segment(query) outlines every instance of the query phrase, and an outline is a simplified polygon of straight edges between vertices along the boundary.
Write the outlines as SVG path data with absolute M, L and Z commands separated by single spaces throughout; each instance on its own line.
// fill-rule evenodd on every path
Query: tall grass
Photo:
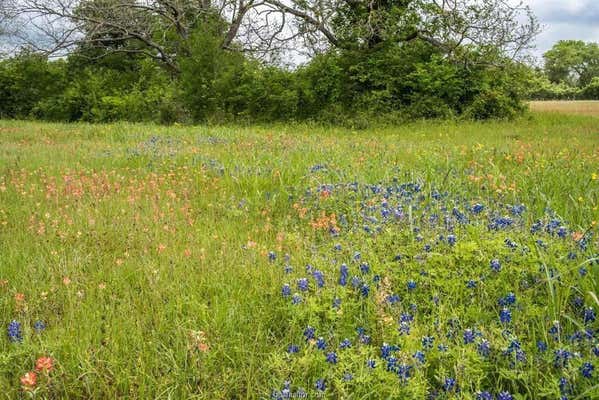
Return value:
M 0 121 L 0 325 L 4 328 L 14 319 L 22 325 L 24 339 L 13 344 L 5 334 L 0 339 L 0 397 L 79 398 L 265 398 L 291 380 L 291 389 L 317 394 L 314 382 L 323 378 L 330 398 L 421 398 L 436 391 L 442 393 L 446 377 L 456 377 L 462 394 L 443 393 L 472 399 L 477 391 L 509 392 L 522 398 L 556 398 L 561 393 L 557 381 L 562 371 L 550 370 L 551 356 L 534 354 L 536 340 L 552 341 L 547 332 L 553 320 L 570 316 L 572 295 L 578 292 L 590 307 L 599 276 L 596 265 L 587 263 L 590 279 L 580 282 L 577 267 L 596 250 L 596 236 L 574 262 L 566 259 L 576 244 L 569 235 L 596 232 L 599 200 L 599 127 L 595 118 L 549 115 L 532 115 L 513 122 L 465 123 L 424 122 L 362 131 L 304 125 L 181 127 L 127 124 L 95 125 Z M 422 190 L 405 204 L 405 223 L 379 225 L 363 220 L 369 205 L 377 208 L 383 198 L 367 185 L 389 185 L 418 182 Z M 424 367 L 417 367 L 407 382 L 386 371 L 385 361 L 378 358 L 382 342 L 400 343 L 399 359 L 410 363 L 425 334 L 450 347 L 446 353 L 431 349 Z M 422 256 L 422 246 L 449 232 L 427 223 L 429 217 L 477 203 L 485 204 L 484 217 L 472 216 L 473 224 L 452 227 L 459 241 L 452 247 L 442 241 Z M 497 318 L 497 300 L 512 291 L 518 299 L 510 329 L 529 354 L 527 360 L 512 367 L 500 348 L 510 345 Z M 568 225 L 568 240 L 542 236 L 550 251 L 522 253 L 505 248 L 506 237 L 532 249 L 536 240 L 527 230 L 537 220 L 551 216 Z M 339 263 L 349 263 L 352 275 L 360 273 L 352 259 L 357 250 L 372 269 L 367 298 L 338 286 Z M 352 350 L 338 351 L 339 363 L 332 366 L 302 335 L 307 325 L 313 325 L 335 350 L 343 338 L 352 338 Z M 498 232 L 488 229 L 486 221 L 509 206 L 524 204 L 526 209 L 514 227 Z M 478 328 L 495 349 L 492 361 L 480 357 L 475 348 L 461 345 L 463 329 Z M 56 360 L 53 371 L 40 375 L 34 388 L 19 381 L 41 355 Z M 310 277 L 310 289 L 297 306 L 281 294 L 282 285 L 288 282 L 297 293 L 296 282 L 305 275 Z M 415 314 L 410 335 L 400 335 L 397 330 L 401 313 Z M 325 273 L 326 286 L 319 290 L 305 268 L 308 263 Z M 355 327 L 365 327 L 373 345 L 357 344 Z M 576 377 L 578 394 L 593 397 L 592 385 Z M 504 268 L 496 275 L 489 274 L 489 259 L 500 257 Z M 400 293 L 399 308 L 388 308 L 383 299 L 393 293 Z M 302 346 L 297 356 L 285 352 L 291 343 Z M 330 308 L 335 296 L 343 299 L 341 310 Z M 583 358 L 563 374 L 574 377 Z M 371 372 L 364 361 L 376 358 L 379 366 Z M 32 329 L 38 319 L 47 325 L 41 333 Z M 469 279 L 478 280 L 476 289 L 465 288 Z M 415 280 L 418 288 L 406 290 L 406 281 Z M 338 236 L 329 234 L 334 225 L 340 229 Z M 456 337 L 443 339 L 453 329 Z M 440 295 L 437 306 L 430 300 Z M 354 380 L 342 379 L 349 372 Z

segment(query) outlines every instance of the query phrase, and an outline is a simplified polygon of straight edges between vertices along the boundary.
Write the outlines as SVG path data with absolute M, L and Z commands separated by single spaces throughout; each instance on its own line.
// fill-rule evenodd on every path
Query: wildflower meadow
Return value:
M 289 398 L 518 400 L 523 399 L 599 399 L 599 120 L 592 117 L 530 113 L 512 122 L 415 122 L 399 127 L 382 127 L 356 131 L 303 124 L 253 126 L 185 127 L 118 123 L 103 125 L 0 121 L 0 399 L 285 399 Z

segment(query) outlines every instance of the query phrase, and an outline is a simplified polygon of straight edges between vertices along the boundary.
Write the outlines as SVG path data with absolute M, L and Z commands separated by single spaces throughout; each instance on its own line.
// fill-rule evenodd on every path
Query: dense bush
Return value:
M 293 70 L 263 64 L 235 51 L 225 51 L 220 47 L 218 25 L 207 25 L 195 32 L 185 55 L 180 58 L 181 73 L 170 73 L 150 61 L 125 54 L 115 54 L 91 63 L 85 49 L 61 61 L 49 61 L 34 54 L 23 54 L 0 63 L 0 114 L 5 118 L 36 118 L 50 120 L 104 122 L 117 120 L 152 121 L 162 123 L 185 122 L 267 121 L 314 120 L 345 124 L 357 127 L 367 125 L 369 120 L 384 118 L 395 121 L 407 119 L 465 117 L 479 119 L 511 117 L 521 110 L 522 78 L 516 67 L 501 71 L 487 66 L 461 65 L 453 62 L 422 42 L 400 45 L 383 45 L 369 50 L 333 51 L 319 55 L 305 65 Z

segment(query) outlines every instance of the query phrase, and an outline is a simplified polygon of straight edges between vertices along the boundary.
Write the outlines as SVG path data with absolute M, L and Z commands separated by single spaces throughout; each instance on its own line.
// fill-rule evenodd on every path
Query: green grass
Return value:
M 594 399 L 595 386 L 578 376 L 579 365 L 591 355 L 589 346 L 567 371 L 551 370 L 552 353 L 541 363 L 534 351 L 536 339 L 547 338 L 547 328 L 555 318 L 573 329 L 580 316 L 572 315 L 571 298 L 577 293 L 591 306 L 590 292 L 597 292 L 598 267 L 586 262 L 590 278 L 580 282 L 577 269 L 598 250 L 595 234 L 588 250 L 573 261 L 565 260 L 575 241 L 544 237 L 551 251 L 537 250 L 527 228 L 551 209 L 571 232 L 594 233 L 599 216 L 599 126 L 595 118 L 534 114 L 513 122 L 465 123 L 416 123 L 400 127 L 358 131 L 302 125 L 230 127 L 170 127 L 128 124 L 95 125 L 0 121 L 0 377 L 0 397 L 79 398 L 267 398 L 287 380 L 313 394 L 316 379 L 326 378 L 328 398 L 420 398 L 443 385 L 445 376 L 455 376 L 462 390 L 456 397 L 471 398 L 477 390 L 508 391 L 523 398 L 558 398 L 558 379 L 563 373 L 576 382 L 576 395 Z M 319 196 L 305 195 L 323 184 L 388 184 L 419 181 L 427 198 L 435 190 L 447 194 L 450 203 L 525 204 L 522 226 L 501 234 L 487 231 L 486 224 L 455 228 L 459 241 L 453 249 L 443 244 L 421 261 L 417 256 L 423 247 L 410 227 L 421 226 L 425 242 L 441 230 L 425 227 L 419 208 L 405 209 L 405 224 L 386 226 L 377 236 L 343 226 L 338 238 L 310 224 L 323 217 L 347 215 L 350 227 L 360 225 L 360 199 L 344 189 Z M 377 357 L 381 342 L 399 343 L 404 359 L 420 347 L 420 338 L 427 333 L 441 340 L 453 317 L 460 320 L 459 340 L 465 327 L 479 326 L 497 351 L 493 362 L 481 358 L 474 348 L 449 343 L 448 354 L 428 353 L 426 368 L 417 368 L 406 385 L 386 370 L 382 359 L 373 373 L 365 368 L 365 359 Z M 365 299 L 335 289 L 340 262 L 351 262 L 353 251 L 360 251 L 375 273 L 387 279 Z M 529 353 L 527 361 L 512 369 L 499 349 L 506 341 L 496 320 L 497 298 L 515 291 L 521 308 L 513 310 L 515 332 Z M 307 294 L 303 304 L 294 306 L 281 295 L 281 286 L 303 276 L 308 262 L 326 273 L 327 288 Z M 334 344 L 349 336 L 354 344 L 351 350 L 339 351 L 339 364 L 329 367 L 320 351 L 304 344 L 302 333 L 311 324 Z M 40 376 L 35 391 L 22 389 L 18 378 L 33 368 L 39 356 L 51 356 L 57 364 L 47 377 Z M 489 260 L 497 256 L 506 261 L 500 277 L 480 283 L 474 294 L 463 286 L 468 279 L 487 272 Z M 412 302 L 421 308 L 408 336 L 397 336 L 397 320 Z M 23 342 L 10 343 L 4 329 L 12 319 L 23 324 Z M 401 293 L 401 310 L 386 309 L 377 298 L 392 292 Z M 506 235 L 531 247 L 531 253 L 513 253 L 503 245 Z M 364 326 L 372 337 L 373 346 L 357 346 L 355 327 Z M 209 350 L 204 352 L 195 349 L 191 331 L 204 331 Z M 283 271 L 283 255 L 288 253 L 295 272 L 287 276 Z M 417 279 L 419 286 L 415 293 L 405 291 L 406 279 Z M 342 313 L 330 308 L 334 296 L 343 296 Z M 47 328 L 37 335 L 32 327 L 35 320 L 45 320 Z M 286 355 L 289 343 L 302 345 L 298 356 Z M 438 308 L 429 308 L 432 295 L 442 296 Z M 398 265 L 391 260 L 397 253 L 410 255 Z M 341 380 L 346 369 L 355 376 L 351 383 Z M 269 250 L 278 253 L 275 263 L 268 262 Z M 321 164 L 327 169 L 311 172 L 311 167 Z M 342 252 L 333 251 L 334 243 L 342 243 Z M 25 301 L 14 300 L 17 293 L 25 294 Z M 418 275 L 426 267 L 429 276 Z

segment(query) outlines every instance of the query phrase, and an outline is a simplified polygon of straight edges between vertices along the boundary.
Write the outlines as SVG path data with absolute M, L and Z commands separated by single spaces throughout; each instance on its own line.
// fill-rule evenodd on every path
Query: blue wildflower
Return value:
M 376 361 L 372 359 L 368 359 L 366 362 L 367 367 L 371 369 L 374 369 L 376 366 Z
M 277 257 L 275 252 L 274 251 L 270 251 L 268 254 L 268 258 L 270 262 L 274 262 L 275 261 Z
M 340 307 L 341 303 L 341 299 L 339 298 L 334 298 L 333 301 L 332 307 L 336 309 L 338 309 Z
M 21 325 L 18 321 L 14 320 L 12 320 L 8 325 L 7 331 L 9 340 L 12 342 L 18 342 L 22 341 L 23 337 L 22 334 Z
M 457 239 L 455 235 L 451 234 L 447 236 L 447 241 L 450 246 L 454 246 L 457 241 Z
M 472 289 L 476 288 L 477 284 L 476 281 L 473 280 L 469 280 L 466 285 L 466 286 L 468 289 Z
M 511 313 L 511 311 L 507 308 L 503 308 L 500 312 L 500 321 L 505 324 L 510 323 L 512 318 Z
M 485 392 L 478 392 L 476 395 L 476 400 L 494 400 L 494 399 L 493 395 L 489 392 L 487 391 L 483 391 Z
M 345 381 L 349 381 L 353 380 L 353 375 L 351 373 L 347 372 L 345 374 L 344 372 L 343 380 Z
M 434 339 L 432 336 L 424 336 L 422 339 L 421 344 L 422 342 L 422 347 L 425 349 L 430 349 L 433 347 Z
M 34 323 L 33 327 L 36 332 L 39 333 L 46 329 L 46 323 L 40 320 L 38 320 Z
M 408 290 L 412 290 L 416 288 L 417 286 L 416 282 L 412 280 L 410 280 L 409 282 L 408 280 L 407 286 Z
M 325 339 L 323 337 L 319 337 L 316 342 L 316 345 L 319 350 L 325 350 L 327 346 L 326 343 Z
M 478 353 L 482 356 L 484 357 L 488 357 L 490 353 L 490 342 L 484 339 L 478 344 L 477 349 Z
M 299 278 L 297 282 L 297 286 L 300 291 L 308 291 L 309 289 L 309 282 L 307 278 Z
M 287 349 L 287 352 L 290 354 L 298 353 L 299 351 L 299 346 L 298 346 L 294 344 L 290 344 Z
M 507 392 L 503 391 L 505 392 L 500 392 L 497 396 L 497 400 L 513 400 L 513 396 L 508 392 Z
M 585 324 L 590 323 L 595 321 L 596 317 L 594 309 L 591 307 L 587 307 L 589 308 L 585 308 L 584 313 L 584 322 Z
M 335 352 L 328 352 L 326 356 L 326 361 L 332 364 L 336 364 L 337 362 L 337 356 Z
M 340 343 L 339 348 L 343 349 L 350 348 L 351 346 L 351 341 L 347 338 L 346 338 Z
M 369 264 L 365 263 L 362 263 L 360 266 L 360 271 L 364 274 L 368 274 L 370 272 L 370 268 Z
M 320 288 L 324 287 L 325 284 L 324 275 L 320 270 L 314 270 L 313 272 L 313 276 L 316 281 L 318 287 Z
M 306 340 L 307 341 L 315 338 L 315 328 L 311 327 L 312 326 L 307 326 L 304 331 L 304 336 Z
M 411 374 L 412 366 L 404 364 L 400 364 L 402 365 L 397 366 L 396 370 L 398 375 L 402 382 L 404 382 L 404 383 L 410 378 Z
M 473 342 L 474 342 L 475 337 L 474 332 L 470 329 L 465 329 L 463 334 L 463 338 L 464 344 L 469 344 Z
M 490 263 L 491 268 L 493 271 L 498 272 L 501 270 L 501 264 L 499 260 L 497 259 L 492 259 Z
M 456 388 L 456 380 L 453 378 L 446 378 L 443 386 L 444 391 L 449 392 L 454 391 Z
M 289 284 L 284 284 L 281 290 L 282 296 L 287 297 L 289 297 L 291 294 L 291 288 Z
M 580 370 L 583 377 L 588 378 L 592 378 L 592 374 L 594 370 L 594 365 L 588 362 L 586 362 L 581 366 Z
M 342 286 L 346 286 L 349 273 L 349 270 L 346 264 L 341 264 L 340 271 L 340 275 L 339 284 Z
M 548 347 L 546 343 L 543 341 L 539 340 L 538 342 L 537 340 L 537 348 L 540 352 L 544 352 L 546 351 Z
M 325 380 L 321 378 L 322 379 L 318 379 L 315 384 L 315 388 L 319 391 L 325 391 L 326 389 L 326 385 Z
M 416 351 L 413 356 L 419 363 L 424 364 L 425 362 L 425 354 L 421 351 Z
M 303 301 L 302 297 L 298 294 L 294 294 L 292 297 L 292 304 L 296 305 L 302 302 Z

